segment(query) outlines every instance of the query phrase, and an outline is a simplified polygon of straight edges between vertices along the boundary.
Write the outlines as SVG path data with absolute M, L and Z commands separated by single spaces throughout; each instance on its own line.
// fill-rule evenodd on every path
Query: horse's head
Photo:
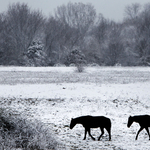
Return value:
M 129 128 L 132 124 L 133 122 L 133 117 L 131 115 L 128 119 L 127 127 Z
M 73 128 L 76 124 L 75 119 L 72 118 L 71 121 L 70 125 L 70 129 L 74 129 Z

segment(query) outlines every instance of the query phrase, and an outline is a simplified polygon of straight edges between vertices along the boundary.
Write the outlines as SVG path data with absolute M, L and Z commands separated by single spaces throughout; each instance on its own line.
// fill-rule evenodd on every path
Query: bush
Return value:
M 36 123 L 33 122 L 21 117 L 22 116 L 17 117 L 13 116 L 10 112 L 6 112 L 5 109 L 1 108 L 0 111 L 0 149 L 5 149 L 9 150 L 18 148 L 32 150 L 49 150 L 47 149 L 55 150 L 57 147 L 57 142 L 49 131 L 41 122 L 37 121 L 36 122 Z
M 50 65 L 51 61 L 47 56 L 46 52 L 44 50 L 44 46 L 41 42 L 37 40 L 38 41 L 33 41 L 29 47 L 27 51 L 28 52 L 24 54 L 24 65 L 29 66 L 48 66 L 49 63 Z
M 84 68 L 83 66 L 86 64 L 85 55 L 77 48 L 73 49 L 68 55 L 66 61 L 66 65 L 75 64 L 76 68 L 77 66 L 77 71 L 79 72 L 83 72 Z
M 67 67 L 65 66 L 67 65 L 58 63 L 53 66 L 55 67 Z
M 84 67 L 83 64 L 77 64 L 76 67 L 77 67 L 77 71 L 81 73 L 82 72 L 84 71 Z
M 85 56 L 81 51 L 77 49 L 73 49 L 68 55 L 66 61 L 65 65 L 66 63 L 66 65 L 75 64 L 75 65 L 80 64 L 85 64 L 86 63 Z
M 77 66 L 73 63 L 72 63 L 68 66 L 70 67 L 74 67 Z
M 99 67 L 99 64 L 95 63 L 91 63 L 91 64 L 86 65 L 89 67 Z

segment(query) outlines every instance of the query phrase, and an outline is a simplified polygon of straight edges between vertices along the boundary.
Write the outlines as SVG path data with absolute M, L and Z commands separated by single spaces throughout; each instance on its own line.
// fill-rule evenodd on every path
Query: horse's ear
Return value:
M 73 118 L 70 119 L 73 120 Z

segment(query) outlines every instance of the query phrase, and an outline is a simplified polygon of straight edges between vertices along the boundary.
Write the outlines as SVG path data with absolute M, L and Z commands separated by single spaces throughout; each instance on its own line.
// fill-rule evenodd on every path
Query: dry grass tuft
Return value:
M 28 120 L 20 116 L 14 116 L 7 111 L 6 112 L 4 108 L 1 108 L 0 111 L 0 149 L 5 149 L 10 150 L 19 148 L 23 149 L 34 150 L 46 150 L 50 149 L 53 150 L 57 149 L 57 146 L 58 144 L 53 136 L 49 130 L 49 129 L 40 122 L 36 120 L 36 123 Z

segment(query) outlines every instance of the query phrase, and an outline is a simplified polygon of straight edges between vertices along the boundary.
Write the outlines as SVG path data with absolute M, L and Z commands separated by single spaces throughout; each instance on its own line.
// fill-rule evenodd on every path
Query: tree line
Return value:
M 143 65 L 150 66 L 150 3 L 143 6 L 137 3 L 126 6 L 124 12 L 124 18 L 122 22 L 117 22 L 107 19 L 101 14 L 97 14 L 95 9 L 92 4 L 74 3 L 69 2 L 67 5 L 62 5 L 56 8 L 53 15 L 46 17 L 38 10 L 32 10 L 26 3 L 14 3 L 8 7 L 7 11 L 0 13 L 0 65 L 34 66 L 52 66 L 56 64 L 62 64 L 69 65 L 78 63 L 93 64 L 112 66 L 116 65 L 129 66 L 141 66 Z

